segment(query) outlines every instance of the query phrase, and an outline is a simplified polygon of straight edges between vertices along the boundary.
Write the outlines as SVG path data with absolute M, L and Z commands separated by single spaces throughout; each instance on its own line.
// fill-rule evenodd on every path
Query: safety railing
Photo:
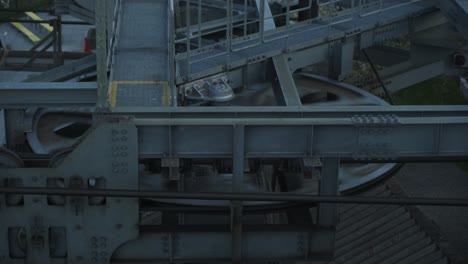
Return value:
M 289 38 L 301 34 L 307 34 L 314 30 L 318 30 L 366 16 L 421 0 L 267 0 L 188 0 L 182 1 L 174 1 L 175 23 L 175 33 L 176 58 L 183 60 L 186 64 L 186 69 L 190 74 L 190 64 L 211 59 L 221 55 L 239 51 L 282 39 L 281 49 L 286 50 L 296 43 L 290 43 Z M 227 56 L 226 63 L 230 63 L 231 56 Z

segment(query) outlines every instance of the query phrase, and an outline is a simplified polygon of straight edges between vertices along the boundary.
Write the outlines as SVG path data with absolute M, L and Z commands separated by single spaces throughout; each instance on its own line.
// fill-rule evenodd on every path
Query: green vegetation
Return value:
M 450 77 L 442 76 L 434 78 L 413 86 L 404 89 L 393 95 L 396 104 L 403 105 L 468 105 L 468 100 L 464 96 L 460 89 L 459 89 L 457 81 Z M 468 162 L 461 162 L 456 164 L 468 174 Z
M 451 77 L 441 76 L 426 81 L 404 89 L 395 94 L 394 97 L 396 104 L 403 105 L 462 105 L 468 104 L 468 100 L 464 96 L 460 89 L 459 89 L 457 81 Z

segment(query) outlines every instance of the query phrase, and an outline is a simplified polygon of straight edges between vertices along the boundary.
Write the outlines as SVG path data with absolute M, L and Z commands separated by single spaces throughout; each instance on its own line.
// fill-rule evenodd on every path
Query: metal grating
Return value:
M 421 226 L 412 214 L 410 209 L 405 206 L 389 205 L 369 205 L 362 204 L 358 205 L 341 205 L 338 207 L 339 215 L 339 222 L 337 228 L 335 248 L 335 259 L 329 263 L 337 264 L 386 263 L 449 263 L 449 259 L 439 246 Z M 363 196 L 391 197 L 395 195 L 392 191 L 386 184 L 383 184 L 361 194 Z
M 111 82 L 110 97 L 111 105 L 116 106 L 162 106 L 167 105 L 167 91 L 166 87 L 169 79 L 169 32 L 167 23 L 168 19 L 168 5 L 167 1 L 143 0 L 122 0 L 122 4 L 120 18 L 120 26 L 113 53 L 113 60 L 111 72 Z

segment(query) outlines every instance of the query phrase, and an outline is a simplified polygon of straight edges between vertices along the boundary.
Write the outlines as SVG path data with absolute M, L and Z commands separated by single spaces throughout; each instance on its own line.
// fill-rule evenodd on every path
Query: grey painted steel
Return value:
M 25 83 L 27 82 L 0 82 L 0 108 L 6 109 L 11 108 L 22 108 L 44 106 L 52 107 L 57 106 L 74 106 L 78 107 L 83 106 L 91 106 L 95 105 L 97 99 L 96 88 L 96 83 L 91 82 L 85 83 L 41 82 Z
M 49 205 L 47 196 L 23 195 L 24 205 L 6 206 L 4 196 L 0 197 L 0 210 L 3 214 L 0 218 L 0 234 L 8 234 L 10 227 L 23 227 L 28 254 L 26 259 L 12 259 L 8 251 L 9 245 L 7 239 L 0 239 L 0 253 L 4 262 L 12 263 L 107 263 L 115 249 L 122 243 L 137 237 L 138 233 L 138 199 L 126 198 L 105 198 L 105 204 L 93 205 L 88 202 L 88 197 L 75 197 L 65 198 L 65 205 Z M 84 188 L 93 189 L 90 179 L 104 179 L 106 188 L 118 189 L 129 188 L 134 190 L 138 189 L 138 178 L 128 176 L 138 174 L 137 161 L 137 154 L 136 129 L 132 124 L 102 124 L 94 128 L 75 150 L 56 168 L 28 169 L 19 169 L 7 174 L 4 169 L 0 174 L 0 184 L 4 184 L 7 178 L 19 178 L 23 186 L 40 187 L 48 186 L 48 179 L 62 179 L 67 188 L 78 189 Z M 52 245 L 64 245 L 66 252 L 57 259 L 50 255 Z M 66 233 L 66 237 L 55 237 L 50 233 L 51 228 L 62 228 Z M 99 151 L 95 151 L 95 146 L 100 146 Z
M 260 60 L 278 55 L 284 51 L 293 52 L 320 44 L 338 40 L 344 37 L 362 34 L 362 32 L 369 32 L 371 37 L 369 47 L 390 38 L 405 35 L 409 32 L 409 25 L 407 21 L 408 16 L 418 15 L 433 10 L 433 7 L 423 1 L 412 2 L 402 5 L 395 5 L 390 0 L 386 7 L 394 5 L 394 8 L 386 8 L 379 12 L 364 16 L 360 16 L 344 22 L 340 22 L 340 18 L 332 19 L 328 20 L 328 25 L 321 22 L 314 22 L 307 24 L 301 24 L 293 28 L 289 34 L 280 31 L 276 34 L 271 34 L 265 37 L 266 42 L 256 46 L 229 53 L 229 60 L 227 54 L 215 49 L 210 51 L 204 52 L 191 56 L 190 67 L 187 68 L 187 59 L 185 54 L 178 55 L 177 61 L 179 68 L 177 75 L 177 84 L 185 81 L 204 77 L 221 72 L 226 68 L 228 69 L 238 67 Z M 249 45 L 252 43 L 246 42 L 242 42 L 238 48 L 233 44 L 233 49 L 242 48 L 242 45 Z M 382 30 L 385 28 L 389 28 L 389 30 Z
M 108 94 L 109 84 L 107 74 L 108 70 L 107 57 L 107 52 L 108 38 L 106 33 L 107 31 L 107 20 L 111 18 L 107 18 L 107 1 L 101 0 L 103 1 L 95 1 L 95 7 L 96 15 L 95 20 L 96 28 L 96 32 L 101 32 L 96 35 L 96 48 L 97 52 L 96 59 L 97 68 L 98 86 L 97 93 L 98 101 L 96 102 L 98 107 L 103 108 L 107 107 L 109 103 L 108 100 Z
M 339 168 L 340 162 L 339 158 L 324 158 L 322 162 L 322 172 L 320 184 L 320 195 L 327 196 L 338 195 L 339 191 L 338 185 Z M 337 218 L 337 210 L 336 205 L 332 204 L 328 204 L 326 205 L 321 205 L 319 208 L 319 218 L 318 222 L 320 226 L 325 227 L 332 227 L 336 226 Z
M 26 136 L 30 147 L 35 154 L 55 154 L 66 149 L 72 148 L 80 139 L 80 133 L 84 133 L 87 128 L 92 126 L 93 121 L 92 116 L 93 112 L 86 108 L 41 108 L 37 109 L 28 109 L 27 116 L 23 126 L 27 127 L 26 131 Z M 82 126 L 81 131 L 74 135 L 57 133 L 58 131 L 72 127 L 75 125 Z
M 170 34 L 169 30 L 168 17 L 169 10 L 167 1 L 157 0 L 158 1 L 148 0 L 137 1 L 127 0 L 122 0 L 122 4 L 119 21 L 119 26 L 115 43 L 111 68 L 111 83 L 117 91 L 111 91 L 111 93 L 117 92 L 115 106 L 139 106 L 143 105 L 158 106 L 164 105 L 163 101 L 168 101 L 164 90 L 169 82 L 169 38 Z M 136 88 L 142 96 L 119 96 L 119 94 L 131 95 Z
M 464 139 L 468 129 L 468 118 L 465 111 L 459 112 L 459 116 L 431 116 L 430 112 L 426 113 L 396 112 L 377 111 L 373 113 L 369 108 L 365 114 L 335 113 L 335 116 L 310 117 L 305 113 L 296 113 L 296 117 L 274 117 L 266 115 L 242 117 L 242 112 L 237 118 L 229 116 L 214 118 L 174 118 L 169 119 L 157 118 L 138 118 L 133 120 L 139 128 L 140 154 L 156 157 L 171 155 L 179 157 L 211 157 L 230 156 L 233 151 L 232 138 L 234 126 L 245 125 L 246 157 L 308 157 L 312 156 L 352 158 L 356 159 L 379 158 L 383 159 L 421 157 L 468 156 L 468 142 Z
M 394 114 L 403 117 L 425 117 L 453 117 L 466 116 L 468 113 L 468 106 L 464 105 L 432 105 L 410 106 L 359 106 L 337 105 L 335 106 L 304 106 L 300 107 L 290 106 L 246 106 L 238 107 L 234 106 L 218 107 L 179 107 L 175 108 L 157 107 L 135 107 L 117 108 L 111 109 L 110 113 L 114 115 L 128 115 L 137 118 L 143 117 L 166 118 L 172 118 L 175 120 L 179 118 L 197 117 L 208 121 L 214 118 L 253 118 L 274 117 L 283 118 L 293 117 L 297 118 L 320 117 L 351 117 L 355 115 L 359 115 L 368 114 L 372 115 L 377 114 Z
M 74 4 L 70 4 L 68 7 L 68 12 L 70 15 L 75 17 L 90 24 L 95 24 L 95 13 L 78 5 Z
M 467 98 L 468 100 L 468 81 L 464 78 L 460 78 L 459 83 L 460 81 L 460 88 L 462 91 L 466 99 Z
M 233 178 L 232 191 L 234 192 L 241 193 L 244 180 L 244 162 L 245 144 L 244 140 L 245 136 L 245 127 L 241 125 L 234 128 L 233 137 Z M 233 263 L 242 263 L 243 247 L 243 228 L 242 223 L 243 218 L 242 201 L 233 201 L 231 207 L 231 221 L 232 243 L 232 259 Z
M 76 3 L 84 8 L 89 9 L 87 10 L 94 11 L 95 9 L 95 4 L 94 2 L 96 1 L 90 0 L 75 0 Z
M 92 54 L 83 58 L 67 63 L 66 64 L 48 71 L 44 72 L 40 74 L 29 78 L 24 81 L 27 82 L 58 82 L 67 80 L 84 74 L 96 69 L 96 55 Z
M 34 187 L 0 187 L 0 193 L 9 194 L 25 194 L 38 196 L 49 195 L 58 195 L 74 197 L 95 196 L 99 196 L 129 198 L 138 198 L 142 199 L 147 198 L 180 199 L 205 200 L 253 201 L 270 201 L 337 204 L 335 203 L 352 204 L 371 204 L 394 205 L 411 205 L 434 206 L 447 206 L 468 207 L 468 199 L 456 198 L 434 198 L 414 197 L 410 198 L 392 197 L 369 197 L 351 196 L 315 195 L 283 193 L 204 193 L 170 192 L 145 191 L 130 189 L 124 189 L 121 187 L 112 189 L 74 188 L 53 188 L 35 187 L 37 186 L 45 186 L 44 182 L 41 184 L 29 184 Z M 0 169 L 2 173 L 2 177 L 8 177 L 13 178 L 21 175 L 27 171 L 27 169 Z M 62 177 L 61 173 L 67 173 L 60 170 L 56 172 L 49 169 L 40 169 L 45 177 Z M 38 172 L 31 172 L 32 174 L 37 175 Z
M 6 145 L 6 134 L 5 117 L 5 112 L 4 110 L 0 110 L 0 147 L 2 147 Z
M 273 84 L 274 87 L 279 84 L 278 90 L 275 94 L 277 95 L 277 101 L 279 96 L 282 105 L 293 106 L 302 106 L 299 96 L 292 74 L 288 64 L 287 57 L 285 54 L 282 54 L 277 56 L 273 57 L 273 61 L 278 79 L 278 84 Z
M 331 78 L 335 80 L 342 81 L 346 76 L 352 72 L 353 68 L 353 59 L 354 55 L 355 45 L 354 41 L 349 40 L 346 42 L 336 42 L 332 44 L 330 49 L 331 53 L 331 57 L 329 62 L 329 66 L 328 75 Z
M 416 222 L 407 208 L 389 205 L 348 205 L 338 205 L 339 219 L 337 230 L 334 259 L 332 263 L 344 263 L 357 264 L 362 263 L 371 258 L 377 263 L 383 262 L 395 255 L 401 259 L 397 260 L 402 263 L 431 263 L 445 257 L 445 253 L 441 250 L 436 240 L 432 240 L 429 249 L 419 250 L 422 248 L 409 248 L 406 241 L 416 244 L 426 240 L 428 235 L 424 228 Z M 129 243 L 121 247 L 114 256 L 115 263 L 134 263 L 133 259 L 139 258 L 146 263 L 156 263 L 151 259 L 152 251 L 160 252 L 155 245 L 159 245 L 161 240 L 160 234 L 156 234 L 147 232 L 133 243 Z M 394 195 L 386 185 L 380 185 L 373 188 L 362 195 L 364 199 L 369 196 L 388 197 Z M 286 237 L 277 232 L 284 245 L 288 244 L 290 240 L 284 240 Z M 200 237 L 207 234 L 211 242 L 212 237 L 208 233 L 196 233 Z M 426 238 L 415 242 L 413 236 Z M 146 245 L 153 245 L 151 250 L 146 250 Z M 316 234 L 311 233 L 311 238 Z M 225 261 L 230 264 L 230 259 Z M 219 259 L 217 263 L 222 263 Z M 373 251 L 369 252 L 370 247 Z
M 199 261 L 206 262 L 211 261 L 217 263 L 232 262 L 231 258 L 232 254 L 231 249 L 232 245 L 229 232 L 192 232 L 188 233 L 178 232 L 163 232 L 154 234 L 143 234 L 136 240 L 128 243 L 120 248 L 113 257 L 117 261 L 130 261 L 135 258 L 153 263 L 168 262 L 182 262 Z M 274 232 L 257 231 L 245 232 L 243 247 L 243 260 L 256 262 L 277 259 L 304 260 L 319 260 L 322 256 L 310 254 L 310 252 L 317 252 L 321 250 L 319 241 L 327 238 L 334 232 L 329 230 L 319 231 L 310 230 L 310 232 L 304 231 L 282 231 Z M 203 243 L 199 243 L 202 236 Z
M 465 26 L 468 25 L 468 2 L 465 0 L 449 0 L 445 1 L 436 1 L 436 5 L 439 7 L 449 20 L 466 39 L 468 39 L 468 28 Z

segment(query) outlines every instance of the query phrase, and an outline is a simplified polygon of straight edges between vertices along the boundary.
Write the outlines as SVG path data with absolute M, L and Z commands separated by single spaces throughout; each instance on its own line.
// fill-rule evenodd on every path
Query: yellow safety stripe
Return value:
M 38 37 L 33 33 L 25 27 L 20 23 L 16 22 L 14 22 L 10 23 L 22 33 L 26 36 L 33 42 L 35 43 L 40 41 L 40 38 Z
M 109 102 L 111 106 L 111 107 L 115 107 L 117 104 L 117 96 L 118 86 L 121 84 L 134 85 L 155 84 L 159 84 L 163 86 L 162 97 L 162 105 L 165 106 L 169 105 L 169 90 L 168 83 L 165 81 L 113 81 L 110 86 L 109 97 Z
M 33 12 L 26 12 L 24 13 L 32 19 L 36 21 L 43 21 L 43 19 Z M 48 24 L 48 22 L 40 23 L 40 25 L 48 31 L 51 32 L 53 31 L 53 27 Z

